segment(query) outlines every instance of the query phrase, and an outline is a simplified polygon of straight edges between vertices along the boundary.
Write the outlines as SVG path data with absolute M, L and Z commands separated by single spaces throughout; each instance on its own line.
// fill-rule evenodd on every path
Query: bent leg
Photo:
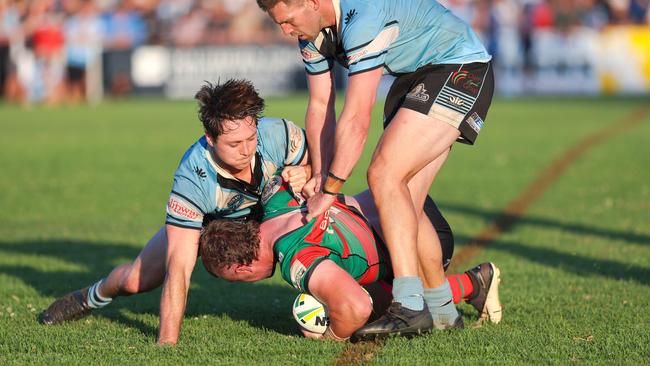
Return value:
M 151 239 L 135 260 L 131 263 L 118 266 L 103 280 L 83 289 L 72 292 L 54 301 L 41 315 L 41 323 L 49 325 L 79 319 L 89 314 L 92 310 L 108 305 L 114 297 L 134 294 L 152 290 L 162 284 L 165 274 L 165 259 L 167 247 L 167 240 L 164 226 Z
M 379 213 L 380 220 L 391 257 L 395 278 L 393 293 L 395 301 L 407 304 L 406 307 L 416 310 L 421 307 L 423 297 L 427 298 L 427 304 L 437 328 L 445 328 L 454 327 L 458 314 L 451 300 L 451 293 L 444 275 L 440 243 L 435 231 L 423 211 L 424 202 L 430 186 L 446 159 L 451 145 L 459 137 L 459 132 L 455 127 L 417 112 L 404 108 L 399 111 L 382 137 L 375 153 L 368 173 L 369 185 Z
M 160 286 L 163 282 L 165 274 L 165 259 L 167 247 L 167 240 L 165 228 L 163 226 L 149 241 L 132 263 L 123 264 L 117 267 L 108 275 L 99 288 L 99 294 L 104 297 L 113 298 L 117 296 L 125 296 L 150 291 Z
M 450 147 L 459 135 L 458 130 L 446 123 L 438 121 L 420 113 L 406 109 L 400 109 L 377 146 L 368 174 L 369 186 L 379 214 L 380 221 L 390 253 L 395 276 L 417 276 L 419 264 L 416 250 L 417 246 L 419 215 L 422 210 L 424 199 L 433 179 L 442 165 Z M 418 173 L 420 177 L 411 182 Z M 418 202 L 417 211 L 413 201 Z

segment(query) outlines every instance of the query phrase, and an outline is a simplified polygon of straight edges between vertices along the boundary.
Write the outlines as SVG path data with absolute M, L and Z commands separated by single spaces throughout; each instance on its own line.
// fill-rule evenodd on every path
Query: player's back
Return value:
M 399 74 L 412 72 L 423 66 L 431 64 L 456 64 L 476 62 L 486 62 L 492 59 L 470 26 L 434 0 L 342 0 L 333 2 L 338 15 L 335 35 L 329 30 L 325 30 L 313 43 L 301 42 L 306 69 L 308 73 L 319 73 L 331 67 L 331 63 L 323 59 L 337 60 L 353 74 L 379 67 L 384 67 L 384 73 Z
M 391 271 L 387 255 L 377 240 L 368 222 L 355 210 L 337 201 L 324 216 L 310 220 L 307 224 L 280 237 L 274 244 L 274 250 L 279 260 L 283 278 L 298 289 L 304 290 L 312 269 L 323 260 L 328 259 L 334 261 L 361 284 L 371 283 L 383 278 Z M 294 196 L 287 184 L 279 176 L 272 179 L 265 189 L 262 200 L 265 211 L 265 221 L 290 212 L 306 209 L 304 202 Z

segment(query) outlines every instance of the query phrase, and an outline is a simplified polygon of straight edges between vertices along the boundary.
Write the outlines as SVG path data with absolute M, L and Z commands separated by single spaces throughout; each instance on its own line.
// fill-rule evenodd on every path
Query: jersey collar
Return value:
M 224 187 L 238 190 L 240 191 L 256 197 L 260 195 L 259 188 L 262 182 L 263 176 L 261 157 L 257 151 L 251 160 L 252 179 L 250 184 L 236 178 L 229 172 L 217 164 L 217 163 L 213 158 L 210 149 L 206 149 L 206 157 L 217 173 L 217 180 L 223 188 Z

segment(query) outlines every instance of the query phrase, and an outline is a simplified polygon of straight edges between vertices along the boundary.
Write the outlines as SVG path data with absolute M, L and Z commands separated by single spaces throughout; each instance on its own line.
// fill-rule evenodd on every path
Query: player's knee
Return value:
M 371 302 L 367 299 L 357 299 L 348 303 L 347 310 L 350 317 L 354 322 L 362 325 L 366 323 L 372 313 L 373 308 Z
M 379 163 L 375 164 L 374 162 L 370 166 L 367 172 L 367 179 L 370 190 L 375 194 L 383 190 L 388 188 L 390 182 L 387 178 L 387 173 L 384 164 Z
M 131 265 L 123 265 L 129 268 L 125 268 L 125 272 L 121 279 L 120 284 L 120 290 L 121 294 L 126 295 L 131 295 L 136 294 L 142 292 L 142 287 L 141 285 L 142 281 L 138 272 L 134 271 Z

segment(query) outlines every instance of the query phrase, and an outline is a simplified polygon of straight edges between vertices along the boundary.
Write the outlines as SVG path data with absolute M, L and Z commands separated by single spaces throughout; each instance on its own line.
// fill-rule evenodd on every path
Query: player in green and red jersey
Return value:
M 284 280 L 299 290 L 311 294 L 320 300 L 329 309 L 330 325 L 323 337 L 331 339 L 346 339 L 367 322 L 373 312 L 373 302 L 379 315 L 386 308 L 390 299 L 390 286 L 393 276 L 388 252 L 379 236 L 362 212 L 375 216 L 371 201 L 367 195 L 359 201 L 352 197 L 339 195 L 331 208 L 319 217 L 306 221 L 307 208 L 301 198 L 294 196 L 287 184 L 283 182 L 280 175 L 270 180 L 262 195 L 264 217 L 261 224 L 254 221 L 214 220 L 203 231 L 200 242 L 202 260 L 208 271 L 224 279 L 234 281 L 256 281 L 272 276 L 277 260 Z M 498 296 L 499 269 L 491 263 L 484 263 L 460 275 L 448 276 L 455 302 L 465 299 L 477 308 L 483 317 L 498 323 L 502 314 Z M 372 304 L 361 286 L 368 286 L 373 299 Z M 304 334 L 315 338 L 321 335 Z

